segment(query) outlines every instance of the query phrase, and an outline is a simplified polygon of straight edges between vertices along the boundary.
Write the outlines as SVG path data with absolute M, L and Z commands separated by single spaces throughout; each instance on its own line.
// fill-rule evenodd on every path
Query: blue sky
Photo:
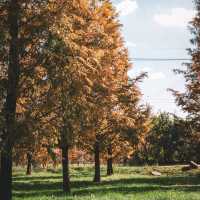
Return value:
M 129 76 L 134 76 L 143 71 L 148 72 L 149 76 L 140 86 L 143 96 L 143 102 L 148 103 L 153 106 L 153 112 L 165 111 L 173 113 L 183 116 L 184 114 L 179 107 L 176 106 L 173 96 L 166 90 L 170 88 L 181 91 L 184 91 L 184 79 L 182 76 L 173 74 L 173 68 L 179 68 L 183 69 L 182 61 L 159 62 L 145 61 L 134 61 L 134 58 L 190 58 L 187 53 L 186 49 L 191 47 L 190 40 L 192 36 L 188 28 L 188 23 L 193 17 L 195 13 L 194 8 L 194 3 L 190 0 L 122 0 L 113 0 L 113 2 L 120 14 L 120 20 L 123 25 L 123 34 L 129 51 L 130 57 L 133 62 L 133 67 L 129 72 Z

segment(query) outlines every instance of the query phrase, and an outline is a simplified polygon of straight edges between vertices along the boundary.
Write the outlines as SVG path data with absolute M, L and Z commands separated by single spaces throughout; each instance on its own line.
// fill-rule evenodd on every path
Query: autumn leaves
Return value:
M 140 94 L 135 81 L 128 79 L 127 72 L 130 66 L 127 50 L 124 45 L 116 12 L 112 4 L 108 1 L 73 0 L 51 1 L 23 1 L 14 0 L 10 1 L 4 1 L 1 5 L 2 16 L 0 25 L 2 30 L 0 41 L 2 46 L 0 63 L 1 71 L 0 75 L 2 96 L 0 96 L 2 149 L 1 156 L 0 198 L 6 200 L 11 199 L 12 161 L 12 155 L 27 155 L 28 161 L 27 174 L 31 173 L 31 164 L 33 154 L 35 159 L 48 156 L 48 148 L 60 148 L 62 153 L 63 181 L 63 188 L 64 192 L 70 192 L 69 159 L 69 149 L 78 144 L 95 153 L 95 181 L 100 182 L 100 151 L 108 148 L 109 175 L 113 173 L 112 166 L 112 154 L 119 150 L 118 146 L 131 149 L 127 152 L 132 152 L 130 137 L 136 137 L 136 133 L 147 119 L 149 114 L 148 109 L 139 105 Z M 7 85 L 3 84 L 6 80 Z

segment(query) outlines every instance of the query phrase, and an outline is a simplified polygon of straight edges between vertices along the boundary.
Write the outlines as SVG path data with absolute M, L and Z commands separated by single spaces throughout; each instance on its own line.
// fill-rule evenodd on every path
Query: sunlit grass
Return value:
M 13 190 L 14 200 L 19 200 L 23 199 L 30 200 L 104 200 L 200 200 L 200 176 L 198 175 L 199 171 L 193 171 L 185 173 L 181 172 L 181 166 L 165 167 L 115 167 L 115 175 L 108 177 L 106 175 L 104 166 L 102 169 L 102 183 L 96 184 L 92 182 L 93 172 L 92 167 L 71 167 L 72 192 L 71 196 L 63 194 L 61 189 L 62 185 L 61 180 L 61 170 L 57 169 L 54 173 L 44 170 L 40 170 L 32 174 L 32 176 L 25 176 L 22 169 L 15 170 L 14 175 L 14 181 Z M 162 173 L 162 177 L 155 177 L 151 175 L 151 170 L 157 170 Z

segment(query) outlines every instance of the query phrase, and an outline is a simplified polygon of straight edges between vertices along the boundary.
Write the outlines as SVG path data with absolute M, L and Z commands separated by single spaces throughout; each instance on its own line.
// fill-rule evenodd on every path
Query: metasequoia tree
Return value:
M 123 53 L 123 45 L 119 30 L 119 24 L 117 20 L 112 18 L 115 16 L 111 4 L 107 1 L 96 6 L 88 1 L 74 1 L 69 3 L 68 7 L 59 21 L 55 26 L 54 30 L 60 34 L 68 49 L 62 52 L 61 53 L 62 57 L 67 55 L 66 60 L 67 58 L 68 63 L 52 70 L 49 77 L 52 81 L 54 86 L 58 92 L 56 94 L 57 99 L 56 103 L 61 105 L 61 116 L 60 130 L 61 134 L 60 141 L 62 151 L 65 153 L 63 161 L 63 172 L 67 173 L 63 175 L 63 183 L 69 183 L 69 178 L 68 167 L 68 150 L 75 137 L 81 133 L 89 132 L 94 133 L 94 137 L 90 136 L 93 139 L 95 152 L 95 177 L 95 181 L 100 181 L 99 146 L 102 133 L 103 121 L 105 121 L 105 117 L 108 113 L 108 108 L 113 100 L 113 93 L 116 74 L 124 76 L 127 71 L 123 69 L 119 70 L 115 69 L 117 65 L 128 68 L 128 63 L 122 64 L 125 61 L 118 61 Z M 69 184 L 63 185 L 66 191 L 69 192 Z M 58 41 L 54 44 L 59 45 Z M 57 74 L 59 75 L 57 77 L 53 76 Z
M 117 15 L 112 5 L 108 0 L 99 4 L 96 4 L 94 7 L 95 18 L 97 22 L 99 27 L 99 31 L 102 32 L 104 37 L 102 41 L 95 46 L 95 51 L 97 52 L 96 57 L 102 67 L 99 71 L 99 77 L 95 80 L 94 85 L 95 96 L 93 98 L 95 108 L 92 110 L 96 111 L 91 115 L 93 116 L 94 128 L 93 130 L 95 143 L 94 141 L 95 169 L 94 182 L 100 182 L 100 151 L 106 134 L 110 134 L 105 131 L 108 125 L 108 119 L 110 114 L 115 106 L 117 100 L 116 95 L 117 90 L 119 86 L 122 82 L 122 80 L 127 79 L 127 70 L 130 68 L 126 49 L 124 47 L 123 41 L 120 30 L 120 25 L 117 19 Z M 98 85 L 102 85 L 104 87 L 98 87 Z
M 108 134 L 108 146 L 107 150 L 108 154 L 107 167 L 107 175 L 111 175 L 113 173 L 112 164 L 112 156 L 117 157 L 114 155 L 118 154 L 118 159 L 123 156 L 125 158 L 131 156 L 135 148 L 142 136 L 147 131 L 148 123 L 147 123 L 150 113 L 148 107 L 139 104 L 139 99 L 140 101 L 141 94 L 137 85 L 138 81 L 140 81 L 144 78 L 145 74 L 141 74 L 140 76 L 132 80 L 125 81 L 118 90 L 117 94 L 118 100 L 116 105 L 112 112 L 109 119 L 110 125 L 108 130 L 111 134 Z
M 199 29 L 200 25 L 200 2 L 199 0 L 195 0 L 195 1 L 197 12 L 196 16 L 191 23 L 191 31 L 194 36 L 194 37 L 191 41 L 194 46 L 194 49 L 189 49 L 189 53 L 192 57 L 192 62 L 187 64 L 186 63 L 187 68 L 185 71 L 180 70 L 176 70 L 177 73 L 180 73 L 184 75 L 186 82 L 186 90 L 184 93 L 176 92 L 178 91 L 173 91 L 175 96 L 176 96 L 177 103 L 181 106 L 183 110 L 188 112 L 189 116 L 192 120 L 193 125 L 196 126 L 198 132 L 199 132 L 200 124 L 200 61 L 200 33 Z
M 92 5 L 96 22 L 98 28 L 96 31 L 102 33 L 103 37 L 98 43 L 93 38 L 92 32 L 90 35 L 91 41 L 97 45 L 93 46 L 95 54 L 94 56 L 100 65 L 101 67 L 98 71 L 98 75 L 94 81 L 93 79 L 93 94 L 90 98 L 92 103 L 93 112 L 91 112 L 93 126 L 88 131 L 87 137 L 81 138 L 82 142 L 86 140 L 86 145 L 91 151 L 91 147 L 94 146 L 93 148 L 95 164 L 95 169 L 94 182 L 100 182 L 100 152 L 106 144 L 109 146 L 109 152 L 111 152 L 111 140 L 114 127 L 112 119 L 114 113 L 119 113 L 121 122 L 126 122 L 133 125 L 134 118 L 136 115 L 134 109 L 131 116 L 123 116 L 130 107 L 128 102 L 123 107 L 122 94 L 128 88 L 135 88 L 133 91 L 134 102 L 138 102 L 139 98 L 139 93 L 135 86 L 130 86 L 127 73 L 130 66 L 128 57 L 128 53 L 124 45 L 120 30 L 120 25 L 117 19 L 117 15 L 110 2 L 106 1 L 99 3 L 94 0 Z M 120 132 L 115 126 L 115 132 L 116 134 Z M 114 136 L 114 138 L 119 138 L 118 136 Z M 108 162 L 111 163 L 111 157 Z M 121 92 L 121 98 L 119 95 Z M 95 37 L 96 40 L 98 37 Z
M 32 156 L 30 152 L 39 158 L 39 152 L 49 145 L 59 145 L 62 152 L 63 182 L 63 188 L 64 192 L 70 192 L 69 165 L 69 149 L 77 138 L 89 136 L 95 153 L 95 182 L 100 182 L 100 152 L 102 143 L 111 145 L 108 135 L 114 132 L 110 125 L 110 113 L 118 113 L 121 125 L 124 121 L 128 128 L 120 128 L 120 133 L 131 128 L 135 121 L 134 108 L 128 110 L 128 104 L 133 105 L 133 101 L 139 101 L 131 99 L 124 104 L 125 100 L 129 99 L 129 93 L 130 87 L 127 72 L 130 66 L 126 49 L 121 36 L 120 27 L 115 10 L 109 1 L 71 0 L 53 0 L 49 1 L 17 0 L 5 1 L 0 3 L 0 26 L 3 31 L 0 34 L 0 93 L 0 98 L 1 154 L 0 189 L 0 199 L 11 200 L 12 166 L 12 148 L 23 150 L 27 154 L 28 162 L 27 172 L 30 173 Z M 135 99 L 140 97 L 132 85 L 133 91 L 130 95 L 135 95 Z M 123 135 L 116 134 L 119 139 Z M 122 94 L 125 88 L 126 95 Z
M 73 65 L 68 56 L 67 51 L 67 45 L 69 41 L 62 41 L 63 37 L 62 27 L 57 27 L 62 24 L 57 22 L 63 17 L 62 15 L 62 11 L 65 7 L 66 12 L 72 10 L 71 5 L 72 2 L 66 1 L 37 2 L 27 1 L 22 4 L 21 12 L 25 15 L 22 18 L 22 23 L 20 43 L 22 47 L 21 58 L 21 72 L 20 83 L 17 105 L 19 112 L 17 116 L 17 124 L 21 124 L 22 127 L 26 128 L 26 134 L 20 134 L 18 146 L 20 146 L 27 150 L 29 161 L 31 156 L 29 153 L 31 151 L 36 152 L 44 146 L 51 145 L 44 141 L 51 142 L 47 139 L 52 138 L 52 131 L 46 131 L 50 129 L 52 130 L 56 128 L 61 128 L 63 133 L 69 127 L 65 118 L 70 117 L 65 114 L 71 112 L 66 109 L 70 108 L 74 108 L 72 100 L 68 102 L 71 104 L 67 104 L 65 92 L 71 86 L 69 81 L 78 78 L 77 76 L 70 77 L 75 69 L 74 68 L 70 69 Z M 71 18 L 67 22 L 64 29 L 68 31 L 75 23 L 70 22 Z M 67 188 L 66 184 L 69 184 L 66 177 L 64 183 L 64 188 Z M 64 168 L 63 173 L 64 175 L 68 173 L 68 168 Z M 55 72 L 56 82 L 50 75 Z M 63 146 L 64 159 L 67 150 Z M 67 136 L 65 134 L 61 134 L 62 138 Z M 55 31 L 55 26 L 60 32 Z M 32 143 L 28 142 L 32 137 Z M 66 163 L 65 158 L 62 163 Z M 52 126 L 48 124 L 50 123 L 54 124 Z M 30 163 L 28 163 L 28 168 L 30 167 Z M 71 57 L 74 56 L 72 51 Z M 70 66 L 66 65 L 70 62 Z M 63 112 L 65 116 L 62 117 Z M 58 84 L 61 87 L 57 87 Z M 65 139 L 59 140 L 64 141 Z
M 3 129 L 3 133 L 1 137 L 2 139 L 2 143 L 3 147 L 1 151 L 1 160 L 0 183 L 0 199 L 4 199 L 7 200 L 11 199 L 12 193 L 11 195 L 12 172 L 12 150 L 14 133 L 15 119 L 16 106 L 17 96 L 17 89 L 19 82 L 20 69 L 19 56 L 19 37 L 18 39 L 19 33 L 18 27 L 19 11 L 19 5 L 17 1 L 14 0 L 10 2 L 9 8 L 2 13 L 7 15 L 8 29 L 8 34 L 10 34 L 9 48 L 8 52 L 9 56 L 9 60 L 6 64 L 4 59 L 0 63 L 2 67 L 8 67 L 7 76 L 8 81 L 6 87 L 7 91 L 4 111 L 5 119 L 5 126 Z M 4 21 L 3 23 L 1 19 L 1 25 L 4 25 Z M 7 6 L 6 4 L 2 6 Z M 8 66 L 3 66 L 6 65 Z
M 58 3 L 46 1 L 38 2 L 40 1 L 29 1 L 17 0 L 7 1 L 6 0 L 0 2 L 1 17 L 0 24 L 2 32 L 0 37 L 1 49 L 0 67 L 5 73 L 1 75 L 1 83 L 7 81 L 4 85 L 5 93 L 5 97 L 3 97 L 3 104 L 2 113 L 4 124 L 1 133 L 2 148 L 1 153 L 0 189 L 0 199 L 11 199 L 12 167 L 12 150 L 16 138 L 20 137 L 20 132 L 17 131 L 17 121 L 16 111 L 17 105 L 20 101 L 20 99 L 25 98 L 22 100 L 29 100 L 32 89 L 37 91 L 37 87 L 33 87 L 34 83 L 32 75 L 36 73 L 36 68 L 41 68 L 41 66 L 45 66 L 45 60 L 42 49 L 49 37 L 49 28 L 56 15 L 60 13 L 62 6 L 61 2 Z M 22 96 L 22 89 L 26 89 L 23 92 L 24 96 Z
M 58 60 L 59 62 L 61 57 L 64 62 L 59 63 L 55 62 L 55 67 L 48 70 L 48 78 L 52 83 L 52 88 L 54 88 L 55 105 L 59 105 L 59 109 L 55 114 L 59 118 L 58 129 L 60 133 L 59 141 L 62 154 L 63 178 L 63 188 L 65 192 L 70 192 L 69 167 L 69 149 L 73 144 L 75 139 L 79 134 L 83 134 L 91 120 L 90 116 L 93 109 L 95 107 L 93 99 L 95 98 L 94 95 L 98 95 L 103 87 L 103 82 L 95 82 L 95 79 L 100 79 L 100 75 L 99 71 L 101 68 L 96 55 L 99 53 L 94 51 L 95 47 L 106 39 L 100 30 L 95 18 L 95 15 L 91 9 L 90 2 L 88 1 L 75 1 L 68 1 L 66 5 L 67 5 L 60 18 L 59 17 L 52 29 L 54 33 L 59 35 L 61 39 L 52 39 L 52 49 L 58 52 Z M 63 49 L 62 41 L 66 45 Z
M 190 132 L 191 136 L 191 138 L 197 138 L 193 142 L 195 141 L 197 143 L 193 145 L 193 149 L 196 149 L 195 145 L 196 146 L 199 142 L 198 143 L 199 139 L 200 122 L 200 29 L 199 31 L 200 23 L 200 2 L 199 0 L 195 0 L 196 7 L 197 13 L 196 11 L 196 16 L 192 21 L 190 24 L 191 26 L 191 33 L 195 36 L 193 37 L 195 38 L 191 39 L 191 42 L 194 46 L 194 48 L 189 50 L 189 54 L 190 54 L 192 58 L 192 62 L 190 63 L 185 64 L 187 68 L 186 70 L 175 70 L 176 73 L 183 74 L 186 81 L 185 88 L 186 88 L 185 92 L 181 93 L 182 92 L 174 91 L 172 90 L 174 95 L 176 98 L 177 104 L 182 107 L 182 109 L 188 113 L 188 118 L 190 122 L 190 126 L 193 127 Z

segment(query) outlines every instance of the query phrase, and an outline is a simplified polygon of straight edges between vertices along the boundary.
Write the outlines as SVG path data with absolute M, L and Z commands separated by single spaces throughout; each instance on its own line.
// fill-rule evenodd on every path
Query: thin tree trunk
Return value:
M 29 151 L 27 154 L 27 168 L 26 175 L 31 175 L 32 171 L 32 155 Z
M 107 174 L 108 176 L 113 174 L 113 167 L 112 162 L 113 164 L 112 153 L 112 146 L 113 145 L 109 144 L 107 150 L 108 155 L 107 164 Z
M 94 182 L 100 183 L 99 182 L 101 181 L 100 166 L 100 146 L 98 138 L 97 138 L 95 143 L 94 146 L 95 165 L 95 169 Z
M 127 159 L 128 161 L 127 157 L 124 157 L 123 161 L 123 165 L 126 166 L 127 166 Z
M 70 193 L 71 190 L 70 185 L 69 168 L 69 157 L 68 153 L 69 149 L 68 145 L 63 145 L 62 150 L 62 161 L 63 177 L 63 191 L 67 193 Z
M 8 75 L 7 94 L 5 106 L 5 128 L 2 139 L 3 141 L 3 145 L 1 155 L 0 179 L 0 200 L 12 200 L 12 147 L 14 142 L 12 138 L 15 138 L 14 132 L 16 107 L 17 95 L 17 91 L 19 79 L 20 70 L 19 61 L 19 52 L 18 33 L 19 9 L 19 5 L 18 0 L 11 0 L 9 4 L 8 17 L 8 21 L 10 37 L 9 61 L 8 70 Z

